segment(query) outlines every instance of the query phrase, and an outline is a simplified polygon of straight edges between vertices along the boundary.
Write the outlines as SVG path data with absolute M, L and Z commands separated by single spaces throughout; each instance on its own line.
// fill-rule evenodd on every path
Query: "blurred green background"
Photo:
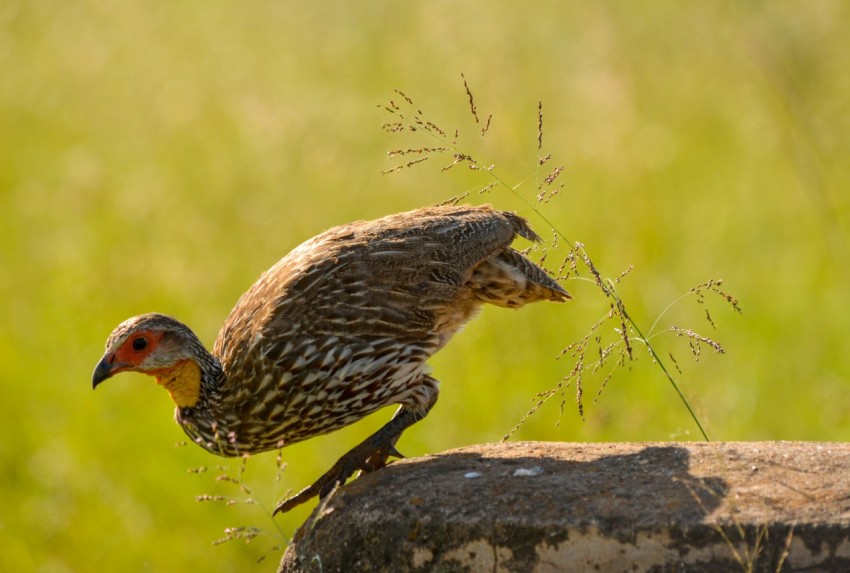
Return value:
M 721 278 L 742 303 L 743 316 L 709 297 L 716 332 L 692 299 L 676 306 L 658 326 L 687 325 L 725 345 L 727 356 L 704 354 L 697 365 L 683 341 L 668 334 L 655 340 L 663 357 L 672 351 L 683 373 L 676 376 L 713 440 L 849 440 L 850 356 L 847 343 L 850 234 L 850 9 L 846 2 L 578 3 L 454 2 L 400 3 L 11 1 L 0 4 L 0 377 L 3 411 L 0 417 L 0 569 L 7 571 L 270 571 L 309 507 L 272 522 L 265 512 L 288 490 L 303 487 L 391 414 L 386 411 L 350 429 L 283 450 L 286 469 L 276 483 L 274 453 L 250 459 L 244 478 L 258 504 L 196 503 L 194 495 L 243 493 L 216 479 L 220 461 L 196 447 L 174 448 L 184 437 L 172 420 L 170 398 L 147 377 L 125 374 L 92 393 L 89 377 L 111 329 L 124 318 L 156 309 L 187 321 L 210 347 L 229 309 L 260 273 L 303 240 L 333 225 L 438 202 L 487 182 L 486 176 L 455 169 L 442 174 L 443 157 L 389 176 L 388 149 L 433 141 L 394 137 L 379 128 L 392 117 L 379 107 L 400 88 L 443 129 L 461 128 L 461 146 L 534 203 L 537 180 L 537 100 L 544 100 L 544 139 L 551 166 L 564 164 L 561 195 L 538 209 L 568 237 L 583 243 L 606 276 L 636 267 L 618 288 L 633 317 L 646 330 L 670 302 L 704 279 Z M 572 365 L 553 359 L 564 345 L 583 336 L 608 307 L 591 283 L 570 280 L 575 302 L 510 311 L 489 308 L 432 361 L 444 392 L 430 417 L 406 433 L 398 447 L 411 456 L 500 439 L 528 410 L 536 393 L 553 387 Z M 645 356 L 614 376 L 595 405 L 599 377 L 585 379 L 585 421 L 577 415 L 570 388 L 563 416 L 556 397 L 516 432 L 515 439 L 576 441 L 701 439 L 668 382 Z M 503 189 L 471 200 L 518 210 L 546 237 L 552 234 L 524 202 Z M 466 75 L 482 116 L 494 114 L 490 132 L 483 141 L 471 119 L 460 74 Z M 211 544 L 233 525 L 263 530 L 252 543 Z

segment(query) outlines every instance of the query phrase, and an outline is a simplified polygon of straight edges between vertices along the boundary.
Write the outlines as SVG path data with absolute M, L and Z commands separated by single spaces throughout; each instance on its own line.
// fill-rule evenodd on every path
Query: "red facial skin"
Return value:
M 129 336 L 117 350 L 105 356 L 103 360 L 108 366 L 108 378 L 120 372 L 130 370 L 143 371 L 140 366 L 144 359 L 156 350 L 164 334 L 162 331 L 140 331 Z M 135 342 L 140 339 L 145 340 L 144 348 L 138 350 L 133 347 Z

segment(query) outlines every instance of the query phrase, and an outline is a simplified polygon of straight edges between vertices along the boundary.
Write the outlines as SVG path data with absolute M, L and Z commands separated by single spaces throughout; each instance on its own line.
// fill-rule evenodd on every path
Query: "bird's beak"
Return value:
M 93 390 L 101 383 L 111 377 L 115 374 L 127 368 L 130 365 L 119 362 L 116 362 L 114 354 L 108 352 L 97 365 L 93 373 L 92 380 L 92 384 Z

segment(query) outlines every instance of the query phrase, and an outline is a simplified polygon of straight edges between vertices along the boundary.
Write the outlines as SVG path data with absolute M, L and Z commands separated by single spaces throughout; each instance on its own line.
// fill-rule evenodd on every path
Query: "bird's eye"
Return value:
M 138 351 L 144 350 L 147 345 L 147 339 L 141 337 L 135 338 L 132 342 L 132 346 L 133 350 Z

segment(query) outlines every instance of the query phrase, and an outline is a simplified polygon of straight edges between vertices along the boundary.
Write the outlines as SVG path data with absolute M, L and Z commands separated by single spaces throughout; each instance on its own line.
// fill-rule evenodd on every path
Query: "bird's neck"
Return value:
M 196 408 L 200 402 L 206 398 L 209 390 L 209 385 L 216 382 L 221 373 L 220 367 L 216 364 L 199 364 L 195 359 L 186 359 L 176 363 L 171 367 L 150 372 L 155 376 L 157 383 L 167 390 L 175 404 L 179 408 Z

